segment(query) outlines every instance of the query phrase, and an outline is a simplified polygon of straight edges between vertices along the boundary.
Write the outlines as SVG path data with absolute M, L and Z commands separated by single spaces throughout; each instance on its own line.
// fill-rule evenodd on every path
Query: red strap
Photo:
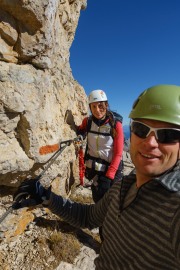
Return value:
M 82 185 L 83 187 L 84 183 L 85 169 L 84 159 L 84 155 L 83 148 L 84 147 L 80 146 L 79 153 L 79 171 L 80 185 Z

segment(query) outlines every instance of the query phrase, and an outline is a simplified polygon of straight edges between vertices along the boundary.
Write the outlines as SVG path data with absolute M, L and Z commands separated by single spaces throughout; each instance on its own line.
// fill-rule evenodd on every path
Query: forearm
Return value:
M 106 176 L 110 178 L 110 179 L 114 179 L 116 173 L 119 167 L 120 163 L 122 159 L 123 154 L 124 140 L 124 136 L 122 126 L 120 123 L 117 123 L 116 132 L 116 136 L 114 138 L 113 155 L 113 157 L 110 165 L 106 174 Z
M 100 226 L 101 221 L 101 217 L 98 216 L 97 212 L 99 212 L 98 207 L 100 206 L 93 205 L 95 204 L 90 205 L 73 202 L 64 198 L 53 193 L 52 193 L 50 197 L 49 203 L 47 207 L 53 213 L 63 218 L 63 220 L 72 225 L 79 228 L 87 228 L 92 229 Z

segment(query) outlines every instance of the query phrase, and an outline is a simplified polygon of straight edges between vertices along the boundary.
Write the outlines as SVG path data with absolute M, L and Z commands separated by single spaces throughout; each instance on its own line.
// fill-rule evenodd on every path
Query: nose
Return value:
M 156 138 L 155 134 L 153 131 L 146 137 L 145 142 L 155 147 L 159 146 L 158 145 L 158 142 Z

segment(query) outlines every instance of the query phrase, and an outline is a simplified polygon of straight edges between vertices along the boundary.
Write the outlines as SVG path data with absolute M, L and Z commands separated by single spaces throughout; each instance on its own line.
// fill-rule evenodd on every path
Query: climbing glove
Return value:
M 51 186 L 47 189 L 44 188 L 38 179 L 27 179 L 23 181 L 15 193 L 13 197 L 15 203 L 14 204 L 14 208 L 18 209 L 24 207 L 35 206 L 41 204 L 48 201 L 50 197 L 51 190 Z

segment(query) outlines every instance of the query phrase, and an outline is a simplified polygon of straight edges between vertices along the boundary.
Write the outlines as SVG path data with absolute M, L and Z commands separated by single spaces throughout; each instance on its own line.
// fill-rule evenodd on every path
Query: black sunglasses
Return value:
M 130 125 L 131 132 L 132 132 L 137 136 L 144 139 L 149 136 L 149 134 L 153 131 L 155 134 L 156 140 L 160 143 L 164 144 L 175 143 L 179 141 L 180 141 L 180 129 L 172 128 L 153 128 L 141 122 L 132 120 L 131 124 Z

